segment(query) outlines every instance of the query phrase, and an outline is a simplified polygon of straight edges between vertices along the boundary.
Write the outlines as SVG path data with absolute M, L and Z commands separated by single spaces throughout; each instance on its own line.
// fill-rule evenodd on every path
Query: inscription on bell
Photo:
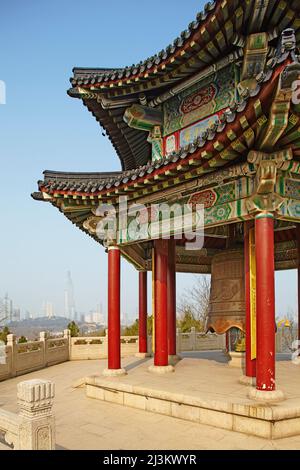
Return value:
M 242 250 L 228 250 L 219 254 L 215 255 L 212 261 L 212 269 L 211 288 L 209 308 L 209 314 L 207 327 L 209 331 L 214 331 L 219 334 L 223 334 L 231 328 L 236 327 L 245 332 L 245 302 L 244 255 Z

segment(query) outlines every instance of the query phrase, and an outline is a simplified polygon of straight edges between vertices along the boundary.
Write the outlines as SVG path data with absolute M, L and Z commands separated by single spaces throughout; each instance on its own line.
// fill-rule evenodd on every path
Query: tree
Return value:
M 192 327 L 194 327 L 197 331 L 201 331 L 203 330 L 201 321 L 195 317 L 190 307 L 186 306 L 180 317 L 177 322 L 178 327 L 180 328 L 183 333 L 188 332 L 190 332 Z
M 123 332 L 123 336 L 138 336 L 139 334 L 139 319 L 136 319 L 134 323 L 131 325 L 124 328 Z M 152 315 L 147 317 L 147 333 L 148 335 L 152 335 L 153 323 L 153 317 Z
M 123 333 L 124 336 L 137 336 L 139 333 L 139 321 L 137 318 L 134 323 L 131 325 L 124 328 Z
M 197 277 L 195 279 L 195 283 L 181 298 L 178 309 L 180 314 L 181 314 L 177 325 L 181 328 L 185 328 L 189 325 L 196 328 L 199 331 L 205 331 L 209 309 L 210 293 L 210 279 L 206 276 Z
M 20 344 L 25 343 L 29 342 L 28 341 L 26 337 L 22 335 L 23 336 L 19 337 L 18 342 Z
M 8 327 L 6 326 L 4 327 L 3 328 L 1 332 L 0 330 L 0 341 L 5 342 L 3 343 L 7 344 L 7 337 L 10 333 L 10 331 Z
M 73 321 L 69 323 L 67 327 L 70 331 L 71 337 L 78 337 L 79 335 L 79 330 L 80 332 L 78 325 Z

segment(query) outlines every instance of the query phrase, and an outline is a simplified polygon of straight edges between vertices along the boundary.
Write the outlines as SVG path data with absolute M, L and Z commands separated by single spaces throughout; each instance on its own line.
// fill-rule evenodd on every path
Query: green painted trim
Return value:
M 274 214 L 270 213 L 262 213 L 258 214 L 255 218 L 256 220 L 265 218 L 269 218 L 274 219 L 274 217 L 275 219 Z
M 282 175 L 279 180 L 279 187 L 280 195 L 282 195 L 282 197 L 285 193 L 285 179 Z
M 240 198 L 238 201 L 237 199 L 237 216 L 240 217 L 241 217 L 242 213 L 242 211 L 241 202 L 242 202 Z

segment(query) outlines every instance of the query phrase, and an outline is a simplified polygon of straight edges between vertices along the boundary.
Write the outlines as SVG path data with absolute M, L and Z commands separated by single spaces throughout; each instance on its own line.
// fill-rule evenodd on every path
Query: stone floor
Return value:
M 0 406 L 9 411 L 17 411 L 16 396 L 16 386 L 19 381 L 34 378 L 41 378 L 53 380 L 56 385 L 55 410 L 57 430 L 56 440 L 58 449 L 119 449 L 123 450 L 138 449 L 182 449 L 193 450 L 218 449 L 222 450 L 233 449 L 239 450 L 258 449 L 270 450 L 283 449 L 300 449 L 300 436 L 273 441 L 199 424 L 192 423 L 161 415 L 86 398 L 84 388 L 73 388 L 72 384 L 81 377 L 100 373 L 107 366 L 106 361 L 80 361 L 65 363 L 23 376 L 5 381 L 0 383 Z M 284 391 L 292 394 L 291 398 L 300 395 L 299 378 L 299 372 L 297 367 L 286 361 L 277 364 L 279 384 Z M 212 370 L 217 361 L 222 362 L 222 358 L 214 353 L 203 353 L 208 367 Z M 129 371 L 141 364 L 134 358 L 123 360 L 123 364 Z M 228 372 L 230 376 L 238 371 L 231 372 L 224 364 L 224 373 Z M 214 392 L 208 382 L 207 387 L 207 393 Z M 237 389 L 235 384 L 231 384 L 233 392 Z M 0 451 L 6 448 L 0 445 Z

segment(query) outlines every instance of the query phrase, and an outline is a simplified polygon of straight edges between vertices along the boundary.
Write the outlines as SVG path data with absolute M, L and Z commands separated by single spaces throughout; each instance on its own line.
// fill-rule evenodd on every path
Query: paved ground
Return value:
M 16 386 L 19 381 L 34 378 L 42 378 L 54 380 L 56 387 L 55 412 L 57 429 L 57 447 L 63 449 L 122 449 L 126 450 L 135 449 L 204 449 L 237 449 L 241 450 L 256 449 L 272 450 L 279 449 L 300 449 L 300 436 L 291 438 L 272 441 L 202 425 L 183 421 L 173 418 L 86 398 L 84 388 L 72 388 L 72 383 L 82 376 L 100 373 L 106 366 L 106 361 L 79 361 L 65 363 L 0 383 L 0 406 L 9 411 L 16 411 Z M 128 369 L 132 369 L 137 360 L 133 358 L 122 362 Z M 220 356 L 204 353 L 206 358 L 221 359 Z M 295 365 L 294 374 L 300 375 Z M 0 444 L 0 450 L 6 448 Z

